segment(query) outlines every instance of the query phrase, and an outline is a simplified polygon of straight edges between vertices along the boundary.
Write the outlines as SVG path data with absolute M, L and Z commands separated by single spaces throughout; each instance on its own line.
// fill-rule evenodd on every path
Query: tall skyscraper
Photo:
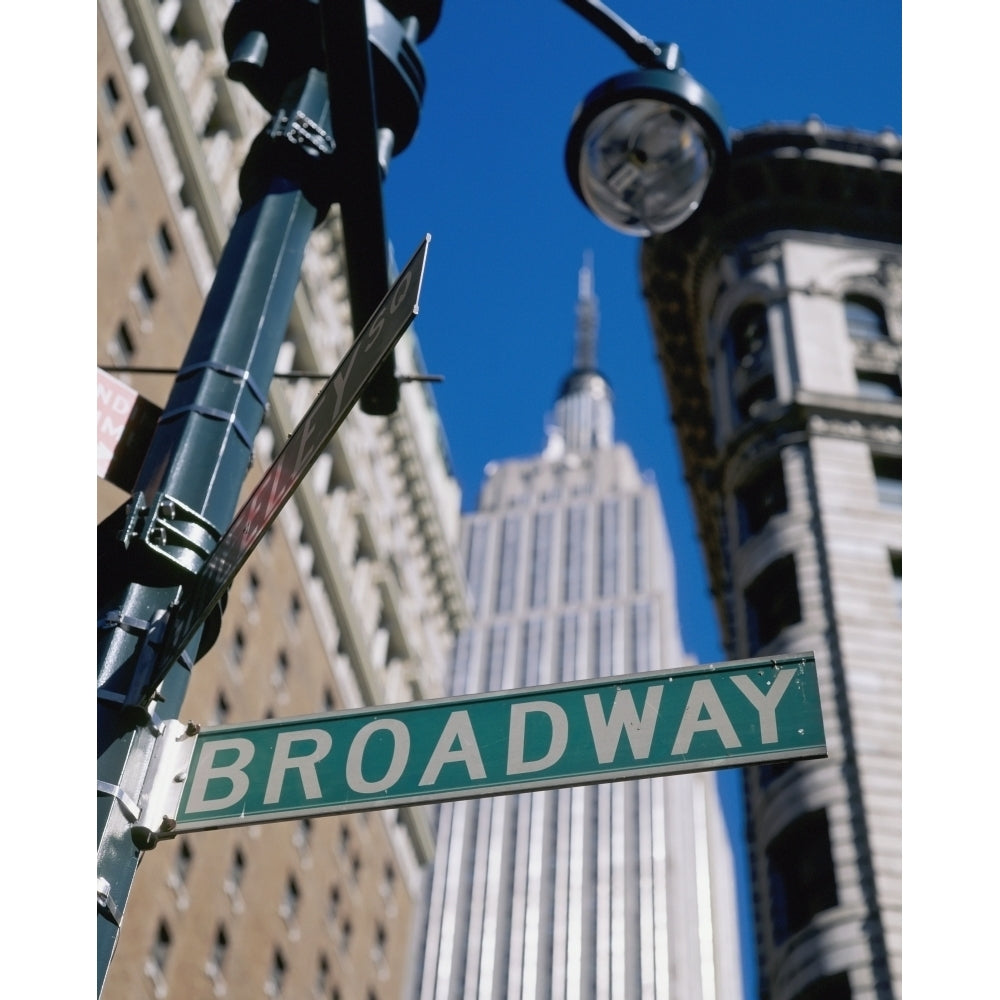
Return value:
M 732 658 L 812 648 L 817 656 L 829 759 L 746 769 L 745 777 L 762 999 L 767 1000 L 887 1000 L 901 997 L 901 472 L 901 139 L 890 131 L 876 135 L 832 129 L 813 119 L 799 126 L 767 125 L 735 136 L 728 180 L 683 228 L 644 243 L 643 280 L 727 651 Z
M 201 724 L 237 723 L 439 696 L 454 635 L 466 617 L 465 584 L 456 555 L 460 504 L 437 412 L 426 385 L 402 385 L 399 408 L 390 418 L 353 411 L 235 580 L 214 648 L 192 670 L 182 716 Z M 98 894 L 99 920 L 124 920 L 103 993 L 104 1000 L 224 996 L 388 1000 L 401 996 L 406 980 L 413 909 L 433 843 L 427 815 L 419 807 L 187 834 L 144 854 L 129 901 Z M 237 180 L 244 154 L 267 117 L 243 87 L 226 79 L 221 25 L 232 4 L 200 0 L 99 0 L 97 5 L 98 365 L 177 368 L 185 353 L 240 200 Z M 332 373 L 353 340 L 337 211 L 312 232 L 277 369 L 316 375 Z M 313 376 L 274 380 L 265 425 L 257 437 L 245 488 L 255 485 L 324 383 Z M 134 372 L 117 375 L 162 407 L 172 378 Z M 401 372 L 422 371 L 419 346 L 411 329 L 396 350 Z M 129 498 L 127 492 L 98 480 L 98 515 L 104 517 Z
M 448 803 L 439 808 L 436 855 L 425 897 L 426 928 L 418 942 L 413 996 L 423 1000 L 507 998 L 667 998 L 731 1000 L 741 995 L 732 859 L 712 773 L 683 775 Z M 455 650 L 451 686 L 455 695 L 667 668 L 691 662 L 684 654 L 677 615 L 673 561 L 657 487 L 640 473 L 630 448 L 615 441 L 612 388 L 596 366 L 597 309 L 591 266 L 581 269 L 573 368 L 561 386 L 542 455 L 488 464 L 477 510 L 463 517 L 461 548 L 474 607 L 474 622 L 460 634 Z

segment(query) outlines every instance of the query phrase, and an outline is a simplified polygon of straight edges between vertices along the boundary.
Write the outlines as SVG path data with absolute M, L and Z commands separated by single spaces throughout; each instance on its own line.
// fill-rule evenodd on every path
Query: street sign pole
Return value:
M 245 503 L 172 614 L 159 658 L 161 671 L 165 669 L 181 654 L 210 613 L 215 609 L 237 573 L 335 433 L 365 389 L 391 355 L 394 346 L 416 316 L 430 236 L 426 237 L 358 335 L 339 365 Z
M 323 172 L 334 173 L 327 86 L 323 73 L 313 67 L 296 79 L 281 83 L 279 109 L 253 146 L 241 174 L 242 203 L 190 344 L 127 503 L 98 526 L 98 721 L 97 802 L 98 996 L 102 990 L 141 853 L 132 839 L 132 826 L 140 808 L 136 797 L 164 719 L 180 713 L 192 664 L 211 646 L 219 627 L 218 593 L 181 637 L 168 661 L 160 655 L 171 608 L 192 586 L 232 518 L 252 454 L 253 441 L 264 417 L 268 390 L 287 325 L 308 237 L 334 199 Z M 354 353 L 350 399 L 343 384 L 336 394 L 340 421 L 364 386 L 355 384 L 367 367 Z M 383 339 L 375 336 L 351 348 L 362 353 Z M 323 434 L 318 421 L 312 428 L 318 440 Z
M 244 203 L 224 249 L 211 290 L 128 503 L 99 528 L 98 537 L 98 947 L 98 995 L 104 984 L 140 855 L 130 836 L 136 776 L 149 752 L 160 715 L 179 714 L 200 635 L 192 637 L 187 661 L 174 665 L 154 690 L 149 687 L 149 674 L 166 609 L 209 552 L 232 515 L 252 454 L 252 444 L 263 418 L 268 389 L 287 324 L 307 239 L 317 219 L 317 208 L 289 178 L 277 175 L 258 200 Z M 325 80 L 306 82 L 295 105 L 308 118 L 325 123 Z
M 180 833 L 267 822 L 747 765 L 770 761 L 822 757 L 827 753 L 814 655 L 802 654 L 592 679 L 528 688 L 206 729 L 173 721 L 159 742 L 142 791 L 144 807 L 135 827 L 135 840 L 147 847 Z

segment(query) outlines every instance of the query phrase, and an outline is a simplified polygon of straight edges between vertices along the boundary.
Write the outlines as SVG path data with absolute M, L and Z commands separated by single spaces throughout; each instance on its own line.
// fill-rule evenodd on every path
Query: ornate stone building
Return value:
M 694 217 L 676 232 L 645 241 L 641 267 L 654 334 L 695 506 L 725 647 L 731 658 L 813 649 L 819 669 L 830 759 L 749 769 L 744 773 L 762 1000 L 884 1000 L 901 997 L 901 139 L 893 133 L 869 134 L 833 129 L 811 119 L 802 125 L 760 127 L 735 136 L 729 175 Z
M 439 810 L 436 856 L 427 893 L 412 996 L 416 1000 L 466 1000 L 492 998 L 626 1000 L 679 997 L 689 1000 L 734 1000 L 742 995 L 733 857 L 713 771 L 446 803 Z M 614 439 L 614 412 L 611 386 L 596 366 L 596 306 L 590 269 L 581 270 L 575 364 L 560 388 L 545 450 L 540 455 L 489 463 L 476 510 L 463 516 L 462 548 L 474 609 L 472 622 L 457 640 L 451 681 L 455 695 L 681 667 L 692 660 L 684 653 L 678 617 L 673 557 L 657 484 L 640 473 L 630 447 Z
M 466 618 L 465 585 L 456 555 L 460 500 L 434 401 L 425 384 L 403 384 L 399 408 L 391 418 L 352 413 L 237 578 L 230 592 L 218 641 L 192 672 L 183 715 L 202 724 L 248 721 L 438 696 L 455 634 Z M 424 810 L 409 808 L 290 823 L 243 827 L 178 837 L 146 853 L 140 866 L 102 996 L 108 1000 L 173 997 L 387 998 L 400 995 L 405 984 L 413 905 L 434 844 Z M 231 4 L 212 0 L 99 0 L 97 7 L 98 241 L 98 366 L 177 368 L 193 330 L 239 202 L 238 168 L 266 116 L 243 88 L 226 80 L 220 28 Z M 277 370 L 329 374 L 353 340 L 335 210 L 311 237 Z M 324 383 L 311 377 L 275 379 L 243 495 L 252 488 Z M 163 405 L 172 382 L 168 374 L 117 374 L 156 405 Z M 421 373 L 420 345 L 411 329 L 397 347 L 397 369 Z M 128 494 L 99 479 L 98 514 L 103 518 L 127 499 Z

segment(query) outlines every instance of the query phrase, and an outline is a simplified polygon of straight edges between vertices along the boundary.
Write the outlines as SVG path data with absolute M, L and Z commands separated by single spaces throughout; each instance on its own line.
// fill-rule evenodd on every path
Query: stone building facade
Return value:
M 902 569 L 901 477 L 901 139 L 890 132 L 875 135 L 832 129 L 812 119 L 801 125 L 769 125 L 735 135 L 729 173 L 695 216 L 677 231 L 645 241 L 641 266 L 649 312 L 694 503 L 726 651 L 732 658 L 812 649 L 817 656 L 829 750 L 828 760 L 746 769 L 745 784 L 761 989 L 763 1000 L 884 1000 L 901 997 L 901 605 Z
M 454 635 L 467 618 L 465 586 L 457 556 L 460 500 L 437 410 L 426 384 L 403 384 L 398 409 L 388 418 L 352 413 L 233 583 L 218 640 L 192 672 L 183 715 L 203 725 L 297 715 L 437 696 L 441 691 Z M 414 905 L 433 844 L 425 810 L 409 808 L 191 834 L 161 843 L 142 859 L 102 996 L 107 999 L 279 996 L 372 1000 L 400 996 L 405 985 Z M 230 5 L 212 0 L 99 0 L 97 7 L 98 269 L 97 359 L 99 367 L 176 369 L 190 338 L 239 203 L 238 168 L 267 116 L 243 88 L 228 81 L 220 31 Z M 336 210 L 311 236 L 277 371 L 306 373 L 301 377 L 275 379 L 243 495 L 255 484 L 324 383 L 308 375 L 332 372 L 353 339 Z M 170 375 L 118 372 L 140 394 L 162 407 L 170 388 Z M 411 329 L 397 347 L 397 370 L 421 373 L 420 343 Z M 98 516 L 104 518 L 128 498 L 119 488 L 98 480 Z

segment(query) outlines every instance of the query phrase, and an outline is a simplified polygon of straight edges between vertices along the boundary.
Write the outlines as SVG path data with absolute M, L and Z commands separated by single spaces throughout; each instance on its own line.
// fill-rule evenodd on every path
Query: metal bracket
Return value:
M 163 493 L 157 494 L 151 505 L 140 491 L 128 501 L 125 522 L 118 536 L 124 547 L 129 548 L 137 542 L 142 543 L 147 551 L 170 568 L 182 570 L 182 576 L 174 581 L 179 584 L 189 574 L 196 574 L 219 540 L 219 533 L 213 525 L 189 506 Z
M 284 139 L 296 146 L 302 146 L 306 155 L 315 156 L 334 153 L 333 137 L 301 111 L 297 109 L 292 116 L 280 108 L 266 128 L 266 135 L 272 139 Z
M 97 791 L 99 795 L 106 795 L 116 799 L 126 817 L 132 822 L 139 818 L 139 805 L 123 788 L 98 779 L 97 784 Z
M 105 878 L 98 876 L 97 881 L 97 896 L 98 910 L 106 913 L 116 926 L 120 926 L 121 922 L 121 913 L 117 904 L 111 895 L 111 887 L 109 881 Z
M 190 507 L 164 494 L 158 494 L 152 507 L 146 517 L 140 537 L 151 551 L 176 566 L 192 573 L 197 573 L 217 543 L 219 536 L 212 524 Z
M 160 732 L 163 724 L 155 713 L 155 704 L 162 699 L 157 690 L 149 691 L 159 657 L 159 652 L 168 622 L 167 611 L 160 609 L 149 622 L 111 612 L 98 622 L 98 628 L 119 627 L 141 634 L 140 640 L 128 690 L 124 693 L 105 687 L 98 688 L 97 694 L 98 700 L 118 704 L 123 708 L 139 710 L 143 717 L 143 722 L 149 726 L 156 735 Z M 183 665 L 190 669 L 190 663 L 185 656 Z
M 173 838 L 176 824 L 176 816 L 200 727 L 193 722 L 183 723 L 177 720 L 166 720 L 153 747 L 139 797 L 139 809 L 137 818 L 131 829 L 133 842 L 141 850 L 153 849 L 160 840 Z

